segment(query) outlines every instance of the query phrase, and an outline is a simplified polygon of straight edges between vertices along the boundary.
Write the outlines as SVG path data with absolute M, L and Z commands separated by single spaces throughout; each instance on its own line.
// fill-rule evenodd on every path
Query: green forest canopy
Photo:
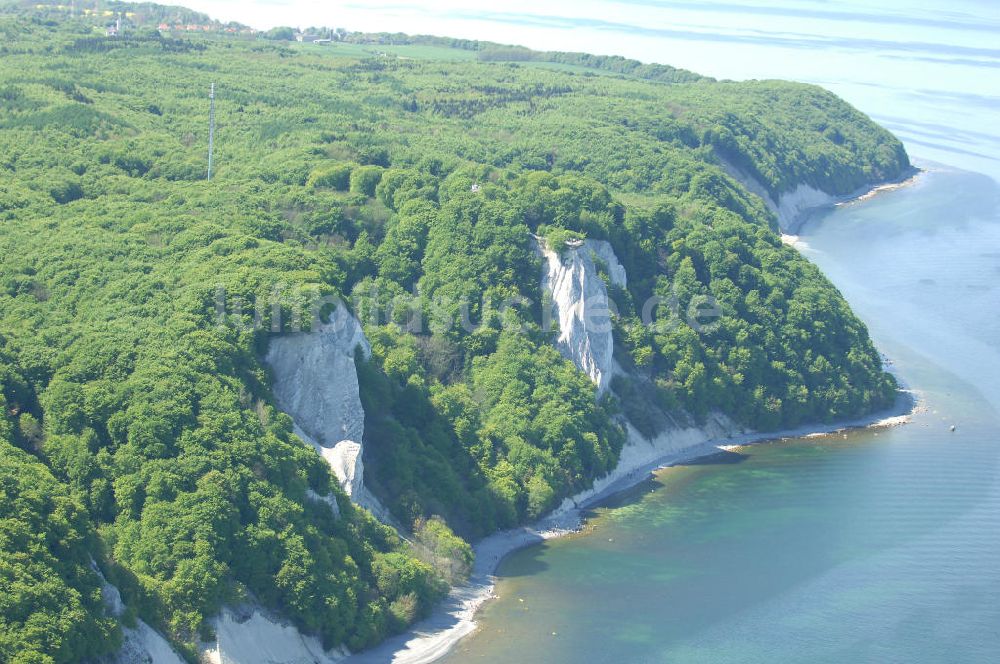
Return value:
M 118 627 L 103 611 L 95 562 L 139 616 L 165 633 L 188 657 L 222 604 L 252 597 L 332 645 L 365 648 L 422 616 L 469 564 L 468 540 L 537 517 L 614 467 L 623 442 L 622 414 L 651 436 L 667 416 L 698 420 L 719 409 L 748 427 L 764 430 L 860 415 L 889 404 L 895 391 L 862 324 L 817 269 L 779 241 L 771 213 L 718 167 L 720 154 L 756 177 L 775 195 L 804 182 L 836 195 L 904 173 L 909 162 L 898 140 L 819 87 L 772 81 L 718 82 L 678 70 L 571 54 L 526 55 L 490 46 L 474 58 L 439 57 L 449 44 L 414 41 L 377 56 L 356 43 L 311 45 L 210 35 L 180 38 L 142 30 L 111 40 L 83 20 L 19 10 L 0 15 L 0 256 L 0 520 L 0 660 L 64 663 L 116 648 Z M 309 297 L 375 293 L 385 299 L 420 291 L 417 307 L 469 301 L 476 331 L 454 326 L 413 334 L 387 320 L 367 324 L 374 357 L 358 363 L 366 420 L 366 480 L 399 520 L 426 535 L 413 546 L 348 502 L 322 460 L 293 434 L 291 421 L 274 406 L 263 357 L 274 311 L 265 307 L 259 326 L 218 326 L 214 304 L 221 288 L 230 302 L 278 299 L 284 321 Z M 540 271 L 530 234 L 608 239 L 628 272 L 628 290 L 611 289 L 621 312 L 615 320 L 616 357 L 631 373 L 598 403 L 591 383 L 555 350 L 537 322 Z M 653 295 L 674 299 L 683 310 L 697 297 L 712 295 L 723 310 L 719 324 L 704 334 L 662 312 L 657 327 L 641 323 L 641 304 Z M 215 173 L 206 183 L 207 89 L 217 89 Z M 502 314 L 488 303 L 517 296 L 535 304 Z M 341 519 L 308 492 L 337 498 Z

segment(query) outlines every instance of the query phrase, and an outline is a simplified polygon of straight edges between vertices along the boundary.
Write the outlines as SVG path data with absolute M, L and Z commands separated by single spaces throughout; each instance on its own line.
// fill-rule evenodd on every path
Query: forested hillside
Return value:
M 165 36 L 145 29 L 111 39 L 90 21 L 17 7 L 0 14 L 0 570 L 0 661 L 69 662 L 115 649 L 118 627 L 101 605 L 99 570 L 121 589 L 131 612 L 160 630 L 189 655 L 222 605 L 249 597 L 282 613 L 329 646 L 367 647 L 424 615 L 452 579 L 425 552 L 430 545 L 467 555 L 451 530 L 467 540 L 538 517 L 613 468 L 624 440 L 623 417 L 649 436 L 664 425 L 652 412 L 695 423 L 717 410 L 759 431 L 865 414 L 892 402 L 895 389 L 861 323 L 819 271 L 780 241 L 768 209 L 720 169 L 719 154 L 756 176 L 775 196 L 805 182 L 835 195 L 902 174 L 909 164 L 899 141 L 820 87 L 778 82 L 725 82 L 605 61 L 418 43 L 393 47 L 359 42 L 316 45 L 215 35 Z M 357 360 L 366 420 L 366 480 L 401 524 L 433 523 L 433 544 L 413 546 L 346 499 L 323 460 L 299 440 L 275 405 L 263 356 L 270 337 L 288 330 L 318 296 L 350 298 L 372 344 L 372 360 Z M 544 298 L 533 237 L 608 239 L 628 273 L 628 289 L 615 289 L 615 358 L 628 371 L 600 401 L 590 381 L 556 351 L 540 322 Z M 655 295 L 683 310 L 710 295 L 722 313 L 716 325 L 699 330 L 663 306 L 644 322 L 642 305 Z M 216 88 L 215 164 L 207 182 L 208 89 Z M 404 325 L 416 311 L 427 323 L 417 330 Z M 336 497 L 337 517 L 314 494 Z

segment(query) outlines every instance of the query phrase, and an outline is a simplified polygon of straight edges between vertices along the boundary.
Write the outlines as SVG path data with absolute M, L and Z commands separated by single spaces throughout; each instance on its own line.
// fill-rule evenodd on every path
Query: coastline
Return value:
M 871 199 L 880 194 L 885 193 L 907 187 L 915 184 L 919 176 L 927 171 L 916 166 L 911 166 L 911 169 L 895 180 L 876 185 L 869 188 L 864 192 L 854 196 L 850 196 L 833 204 L 837 207 L 846 206 L 864 202 Z
M 781 229 L 781 236 L 797 237 L 803 226 L 813 211 L 823 209 L 841 207 L 852 205 L 870 200 L 879 195 L 910 186 L 916 183 L 919 177 L 925 170 L 911 164 L 910 168 L 902 173 L 899 177 L 878 183 L 869 183 L 848 194 L 840 196 L 827 195 L 827 199 L 820 204 L 808 206 L 796 211 L 795 217 L 786 227 Z
M 856 195 L 833 199 L 829 203 L 805 209 L 797 217 L 791 228 L 781 230 L 779 236 L 783 244 L 799 249 L 807 248 L 806 244 L 799 234 L 813 212 L 824 209 L 846 207 L 871 200 L 882 194 L 888 193 L 917 184 L 920 177 L 928 173 L 930 169 L 912 166 L 911 169 L 899 178 L 876 185 L 869 186 L 856 191 Z
M 851 192 L 841 195 L 831 194 L 807 184 L 801 183 L 794 189 L 780 193 L 776 199 L 760 181 L 716 152 L 715 156 L 721 169 L 739 183 L 750 193 L 759 197 L 775 216 L 778 223 L 778 233 L 783 237 L 796 235 L 813 212 L 820 209 L 838 207 L 868 200 L 878 194 L 906 186 L 914 182 L 924 169 L 912 164 L 895 178 L 867 183 Z
M 890 428 L 907 424 L 919 405 L 913 392 L 901 388 L 893 406 L 868 416 L 821 425 L 809 425 L 773 432 L 754 432 L 708 439 L 632 467 L 619 467 L 611 474 L 618 476 L 601 489 L 585 491 L 566 501 L 553 512 L 535 523 L 490 535 L 474 545 L 476 558 L 470 578 L 465 584 L 452 588 L 447 598 L 425 619 L 403 634 L 389 639 L 372 649 L 348 657 L 343 661 L 354 663 L 428 664 L 444 656 L 460 641 L 476 629 L 475 615 L 483 604 L 494 597 L 495 573 L 504 558 L 517 550 L 579 531 L 585 522 L 585 510 L 648 479 L 650 474 L 660 469 L 683 464 L 725 451 L 792 438 L 808 438 L 839 434 L 849 430 Z
M 429 664 L 443 657 L 460 641 L 476 630 L 475 615 L 484 603 L 495 597 L 495 573 L 503 559 L 515 551 L 555 538 L 578 532 L 585 522 L 584 511 L 611 496 L 629 489 L 644 481 L 656 470 L 686 463 L 724 451 L 792 438 L 808 438 L 837 434 L 849 430 L 886 428 L 907 424 L 918 407 L 918 398 L 901 384 L 896 401 L 891 407 L 864 417 L 822 425 L 812 424 L 775 432 L 753 432 L 727 435 L 711 435 L 689 446 L 629 465 L 624 457 L 609 475 L 595 480 L 595 487 L 567 499 L 555 510 L 535 523 L 491 535 L 474 544 L 475 562 L 468 581 L 451 589 L 448 595 L 429 617 L 412 626 L 404 633 L 388 639 L 371 649 L 346 657 L 343 661 L 353 663 Z M 914 184 L 924 170 L 913 165 L 904 174 L 894 180 L 865 186 L 846 196 L 828 198 L 820 204 L 797 210 L 791 227 L 778 233 L 784 243 L 795 245 L 798 241 L 797 232 L 813 210 L 843 206 L 869 200 L 878 195 Z

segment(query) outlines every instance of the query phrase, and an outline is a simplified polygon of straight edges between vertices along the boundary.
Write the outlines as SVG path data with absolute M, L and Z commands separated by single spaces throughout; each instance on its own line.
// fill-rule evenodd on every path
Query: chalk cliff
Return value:
M 793 190 L 780 194 L 776 200 L 758 180 L 733 164 L 720 158 L 720 162 L 724 170 L 750 192 L 759 196 L 765 204 L 777 217 L 780 231 L 786 234 L 795 234 L 801 225 L 804 213 L 809 210 L 832 205 L 844 199 L 804 184 L 800 184 Z
M 360 348 L 367 358 L 370 354 L 370 347 L 356 318 L 341 304 L 328 322 L 315 331 L 290 334 L 272 339 L 265 359 L 274 374 L 273 391 L 279 407 L 294 419 L 296 433 L 326 459 L 347 494 L 354 497 L 362 493 L 363 481 L 362 442 L 364 427 L 364 411 L 360 400 L 357 374 L 354 359 L 356 349 Z
M 98 659 L 92 664 L 185 664 L 183 658 L 176 652 L 165 638 L 141 619 L 136 619 L 136 624 L 131 627 L 122 626 L 123 639 L 122 648 L 112 655 Z M 102 585 L 101 591 L 103 604 L 108 614 L 115 617 L 121 617 L 124 613 L 126 606 L 118 589 L 107 581 L 97 566 L 92 561 L 92 567 L 101 579 Z
M 599 393 L 607 389 L 611 378 L 620 369 L 613 360 L 612 324 L 607 286 L 599 273 L 598 262 L 605 268 L 610 283 L 624 288 L 627 284 L 627 273 L 608 242 L 589 239 L 566 246 L 561 255 L 547 246 L 543 238 L 536 238 L 538 250 L 545 260 L 542 270 L 542 289 L 551 296 L 554 316 L 558 322 L 559 335 L 555 343 L 560 351 L 597 384 Z M 714 412 L 706 423 L 700 426 L 683 426 L 674 424 L 650 439 L 643 436 L 631 424 L 626 422 L 627 440 L 615 469 L 601 478 L 596 478 L 592 488 L 566 500 L 557 513 L 600 494 L 635 471 L 669 455 L 715 440 L 732 436 L 738 429 L 729 418 Z
M 317 637 L 302 635 L 289 621 L 270 615 L 259 607 L 248 606 L 236 609 L 227 607 L 213 622 L 215 638 L 202 646 L 202 660 L 210 664 L 248 664 L 254 662 L 266 662 L 270 664 L 334 664 L 350 654 L 345 650 L 326 651 Z
M 326 323 L 312 331 L 279 336 L 271 340 L 265 360 L 273 371 L 274 381 L 272 387 L 278 406 L 293 419 L 295 433 L 327 461 L 345 492 L 357 503 L 370 508 L 380 517 L 385 511 L 365 489 L 362 450 L 365 414 L 360 398 L 355 356 L 357 349 L 369 358 L 371 350 L 359 321 L 341 304 Z M 272 614 L 258 605 L 250 604 L 238 607 L 227 606 L 212 622 L 215 638 L 201 645 L 202 659 L 211 664 L 247 664 L 251 662 L 268 662 L 272 664 L 332 664 L 347 655 L 346 651 L 325 651 L 317 638 L 302 634 L 291 622 Z M 328 504 L 335 515 L 341 513 L 333 495 L 322 496 L 310 491 L 308 499 Z
M 611 284 L 626 287 L 626 273 L 608 242 L 588 239 L 562 248 L 549 248 L 542 238 L 536 238 L 538 252 L 544 258 L 541 288 L 551 296 L 553 320 L 558 324 L 557 348 L 594 382 L 600 394 L 607 389 L 615 369 L 613 357 L 613 344 L 610 303 L 607 288 L 599 273 L 598 262 L 606 269 Z

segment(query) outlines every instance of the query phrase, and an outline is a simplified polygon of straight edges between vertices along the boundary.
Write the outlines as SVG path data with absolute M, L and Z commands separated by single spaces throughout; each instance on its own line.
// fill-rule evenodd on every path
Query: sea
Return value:
M 367 2 L 192 0 L 185 4 L 262 28 L 292 22 L 372 31 L 422 33 L 623 56 L 679 66 L 722 79 L 788 79 L 823 85 L 898 134 L 922 172 L 912 184 L 869 199 L 812 214 L 794 245 L 839 287 L 919 406 L 906 426 L 783 440 L 741 448 L 661 470 L 640 485 L 590 511 L 582 532 L 515 552 L 500 565 L 495 598 L 480 610 L 477 629 L 443 657 L 443 662 L 534 663 L 929 663 L 1000 662 L 1000 271 L 1000 3 L 995 0 L 554 0 L 391 0 Z
M 628 0 L 577 3 L 561 17 L 516 16 L 508 9 L 490 11 L 491 19 L 532 25 L 532 30 L 584 32 L 609 51 L 678 65 L 721 78 L 782 78 L 818 83 L 842 96 L 900 136 L 921 173 L 910 185 L 809 216 L 794 246 L 826 273 L 865 323 L 892 370 L 916 399 L 917 409 L 908 425 L 775 441 L 737 449 L 659 471 L 646 482 L 590 511 L 582 532 L 517 551 L 500 564 L 495 598 L 480 611 L 477 629 L 440 661 L 456 663 L 667 662 L 689 663 L 868 662 L 887 663 L 1000 662 L 1000 277 L 1000 3 L 962 0 L 946 2 L 717 2 Z

